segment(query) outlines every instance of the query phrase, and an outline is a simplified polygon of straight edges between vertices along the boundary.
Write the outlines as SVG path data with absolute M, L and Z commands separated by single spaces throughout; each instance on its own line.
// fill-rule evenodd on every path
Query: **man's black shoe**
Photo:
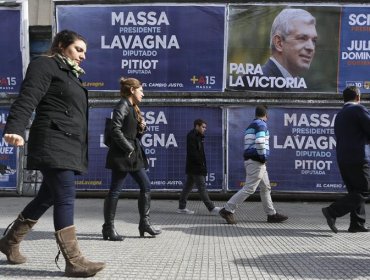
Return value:
M 359 232 L 368 232 L 369 230 L 369 229 L 363 226 L 351 226 L 348 228 L 348 232 L 354 233 Z
M 277 213 L 273 214 L 275 215 L 268 215 L 267 218 L 267 222 L 270 223 L 280 223 L 288 219 L 288 217 L 284 215 Z
M 237 223 L 232 212 L 227 211 L 225 208 L 222 208 L 219 212 L 220 216 L 225 219 L 228 224 L 235 224 Z
M 338 230 L 335 225 L 336 219 L 337 218 L 333 218 L 329 213 L 328 209 L 326 208 L 322 208 L 322 212 L 325 217 L 327 221 L 327 223 L 331 230 L 335 233 L 339 232 L 338 231 Z

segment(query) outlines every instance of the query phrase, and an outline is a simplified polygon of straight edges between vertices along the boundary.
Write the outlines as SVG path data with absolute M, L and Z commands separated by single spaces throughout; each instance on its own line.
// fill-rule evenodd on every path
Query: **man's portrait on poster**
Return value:
M 229 63 L 229 85 L 237 89 L 241 89 L 275 91 L 299 91 L 306 90 L 308 86 L 303 75 L 309 70 L 315 54 L 318 35 L 316 29 L 316 19 L 312 14 L 303 9 L 289 8 L 285 8 L 276 16 L 272 24 L 270 34 L 270 56 L 264 64 L 242 63 Z

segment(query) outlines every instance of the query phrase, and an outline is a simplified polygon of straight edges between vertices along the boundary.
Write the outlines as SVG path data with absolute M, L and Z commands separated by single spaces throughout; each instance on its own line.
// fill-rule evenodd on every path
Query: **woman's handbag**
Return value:
M 111 133 L 112 123 L 112 119 L 110 118 L 106 118 L 105 122 L 104 137 L 104 144 L 108 147 L 110 147 L 112 140 Z

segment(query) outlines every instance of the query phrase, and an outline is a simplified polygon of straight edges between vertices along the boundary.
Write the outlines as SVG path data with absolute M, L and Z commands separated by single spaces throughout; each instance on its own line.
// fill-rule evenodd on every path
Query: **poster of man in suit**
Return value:
M 277 92 L 336 92 L 339 38 L 338 40 L 340 7 L 320 6 L 312 7 L 308 6 L 264 5 L 231 5 L 229 12 L 229 28 L 227 64 L 226 90 L 237 90 Z

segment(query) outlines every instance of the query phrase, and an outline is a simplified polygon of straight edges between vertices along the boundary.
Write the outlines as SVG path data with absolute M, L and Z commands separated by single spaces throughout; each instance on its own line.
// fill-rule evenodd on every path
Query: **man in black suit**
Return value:
M 364 106 L 360 104 L 360 90 L 355 87 L 347 87 L 343 92 L 343 99 L 345 103 L 343 107 L 336 117 L 334 127 L 335 134 L 337 142 L 336 147 L 337 161 L 341 175 L 348 192 L 344 197 L 331 204 L 330 206 L 322 209 L 324 215 L 331 230 L 336 233 L 338 232 L 335 222 L 337 217 L 341 217 L 350 212 L 350 225 L 348 229 L 349 232 L 367 232 L 368 230 L 365 226 L 366 219 L 365 212 L 365 202 L 369 196 L 370 186 L 370 113 Z

